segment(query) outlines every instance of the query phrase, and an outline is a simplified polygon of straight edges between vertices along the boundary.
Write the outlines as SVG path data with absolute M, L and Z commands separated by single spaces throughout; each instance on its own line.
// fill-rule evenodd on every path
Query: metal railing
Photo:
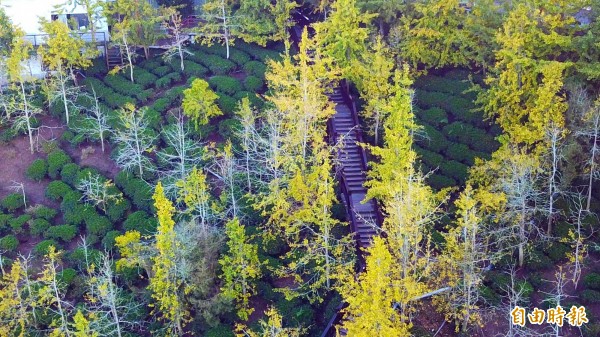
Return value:
M 93 33 L 89 32 L 73 32 L 74 34 L 78 34 L 82 39 L 82 40 L 86 42 L 91 43 L 95 41 L 99 46 L 103 46 L 104 44 L 108 42 L 108 33 L 104 32 L 97 32 Z M 46 44 L 49 34 L 28 34 L 24 37 L 26 41 L 28 41 L 35 47 Z

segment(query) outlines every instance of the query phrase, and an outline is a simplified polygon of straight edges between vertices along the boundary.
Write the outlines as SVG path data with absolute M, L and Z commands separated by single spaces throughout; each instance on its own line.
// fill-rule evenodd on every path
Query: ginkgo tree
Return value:
M 184 90 L 184 97 L 182 107 L 185 115 L 191 118 L 195 124 L 196 128 L 200 126 L 208 124 L 211 118 L 219 116 L 223 114 L 215 103 L 219 96 L 211 90 L 208 83 L 202 79 L 194 79 L 190 88 Z
M 245 228 L 236 217 L 225 225 L 225 234 L 228 239 L 227 245 L 228 249 L 227 253 L 223 255 L 219 261 L 223 273 L 221 277 L 223 281 L 221 289 L 224 297 L 235 302 L 238 309 L 237 313 L 240 319 L 247 320 L 249 315 L 255 310 L 249 306 L 249 298 L 256 292 L 255 287 L 255 282 L 261 275 L 261 264 L 258 257 L 258 247 L 254 244 L 250 242 L 251 238 L 247 236 Z
M 77 67 L 83 69 L 91 65 L 91 61 L 88 55 L 85 54 L 86 46 L 85 42 L 80 35 L 71 31 L 67 25 L 59 20 L 51 21 L 41 20 L 42 30 L 48 34 L 45 45 L 40 46 L 39 51 L 42 61 L 46 64 L 56 80 L 59 96 L 63 103 L 65 114 L 65 119 L 68 125 L 70 112 L 74 108 L 72 103 L 76 98 L 77 95 L 76 79 L 74 71 Z M 50 90 L 50 101 L 52 102 L 56 99 L 56 95 Z

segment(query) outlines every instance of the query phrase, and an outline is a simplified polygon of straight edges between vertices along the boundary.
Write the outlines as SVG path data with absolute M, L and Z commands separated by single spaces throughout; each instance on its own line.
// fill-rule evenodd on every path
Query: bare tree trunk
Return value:
M 592 152 L 590 160 L 590 169 L 588 185 L 588 195 L 586 207 L 586 211 L 590 211 L 591 202 L 593 185 L 593 181 L 595 173 L 596 167 L 595 159 L 597 150 L 598 131 L 599 133 L 598 127 L 600 123 L 600 116 L 596 116 L 594 122 L 595 125 L 594 130 Z
M 33 129 L 31 125 L 30 118 L 30 113 L 28 104 L 27 100 L 27 96 L 25 92 L 24 83 L 22 82 L 20 83 L 22 95 L 24 107 L 24 111 L 26 120 L 26 122 L 28 133 L 30 148 L 32 155 L 35 151 L 34 152 L 33 139 Z

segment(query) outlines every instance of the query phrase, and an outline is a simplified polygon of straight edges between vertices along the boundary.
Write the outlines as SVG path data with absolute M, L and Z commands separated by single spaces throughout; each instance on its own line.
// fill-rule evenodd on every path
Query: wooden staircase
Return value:
M 107 66 L 110 70 L 111 69 L 117 66 L 122 66 L 124 62 L 122 54 L 119 48 L 117 47 L 112 47 L 107 49 L 107 56 L 106 54 Z
M 373 236 L 377 234 L 376 226 L 380 225 L 376 201 L 372 200 L 363 203 L 366 197 L 367 189 L 363 186 L 366 181 L 367 162 L 365 150 L 358 144 L 363 142 L 362 135 L 353 101 L 349 95 L 344 92 L 344 84 L 337 86 L 328 97 L 335 105 L 336 113 L 329 122 L 329 137 L 332 144 L 342 143 L 337 155 L 337 165 L 338 179 L 342 188 L 343 198 L 358 247 L 362 248 L 369 246 Z

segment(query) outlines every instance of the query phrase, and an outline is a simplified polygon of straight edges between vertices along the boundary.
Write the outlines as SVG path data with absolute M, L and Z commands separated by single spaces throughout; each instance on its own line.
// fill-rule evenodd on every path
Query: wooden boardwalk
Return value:
M 358 144 L 364 142 L 359 124 L 358 115 L 353 101 L 350 95 L 344 90 L 345 84 L 343 83 L 337 86 L 329 96 L 330 101 L 334 102 L 336 113 L 329 122 L 329 141 L 333 144 L 342 143 L 342 147 L 338 151 L 336 168 L 337 176 L 342 192 L 342 198 L 347 210 L 350 224 L 359 248 L 368 247 L 373 237 L 377 232 L 375 226 L 381 225 L 376 202 L 372 200 L 363 203 L 366 197 L 367 189 L 363 186 L 366 181 L 367 161 L 365 150 Z

